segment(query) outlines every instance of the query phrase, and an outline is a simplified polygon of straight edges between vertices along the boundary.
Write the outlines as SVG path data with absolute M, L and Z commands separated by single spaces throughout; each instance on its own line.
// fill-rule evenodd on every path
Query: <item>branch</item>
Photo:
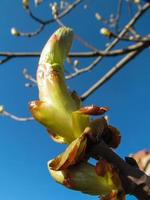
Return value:
M 34 119 L 33 117 L 19 117 L 12 114 L 4 110 L 1 114 L 2 115 L 10 118 L 17 121 L 23 122 L 35 120 Z
M 18 37 L 19 36 L 31 37 L 36 36 L 44 30 L 45 26 L 46 25 L 40 24 L 39 28 L 35 31 L 33 32 L 29 32 L 25 33 L 27 32 L 22 32 L 18 31 L 18 35 L 19 33 Z
M 59 13 L 57 17 L 60 19 L 72 11 L 72 9 L 73 9 L 83 1 L 84 0 L 75 0 L 74 2 L 69 5 L 68 5 L 66 9 L 60 13 Z M 29 6 L 29 10 L 28 8 L 27 10 L 31 18 L 41 24 L 46 25 L 52 23 L 56 21 L 56 19 L 54 16 L 52 19 L 46 20 L 47 21 L 42 20 L 34 15 L 31 10 Z
M 143 42 L 139 42 L 133 45 L 131 45 L 126 48 L 118 49 L 110 51 L 104 51 L 100 50 L 88 52 L 75 52 L 69 53 L 68 57 L 70 57 L 75 58 L 73 57 L 84 58 L 97 57 L 101 56 L 106 57 L 111 57 L 121 55 L 123 55 L 133 51 L 138 50 L 144 47 L 147 47 L 147 43 L 148 41 L 149 43 L 150 39 L 149 35 L 142 39 Z M 0 61 L 0 64 L 2 64 L 10 60 L 11 59 L 16 58 L 33 57 L 38 57 L 40 56 L 40 52 L 0 52 L 0 56 L 5 57 L 7 58 L 5 58 Z M 78 73 L 79 73 L 85 70 L 85 71 L 87 70 L 86 68 L 78 71 Z M 71 77 L 75 76 L 72 73 Z
M 128 194 L 134 195 L 136 197 L 140 200 L 149 200 L 150 198 L 150 177 L 145 174 L 136 167 L 134 166 L 132 166 L 127 163 L 114 152 L 109 148 L 102 142 L 101 141 L 98 145 L 93 147 L 90 153 L 91 153 L 92 157 L 96 158 L 97 160 L 97 156 L 99 156 L 105 159 L 109 162 L 113 164 L 119 171 L 120 176 L 125 192 Z
M 76 34 L 74 34 L 74 39 L 78 40 L 82 45 L 89 49 L 93 51 L 97 51 L 97 49 L 90 44 L 78 35 Z M 54 14 L 54 19 L 55 17 L 56 21 L 60 27 L 64 27 L 65 26 L 63 22 L 58 18 L 58 15 Z
M 106 53 L 110 51 L 120 40 L 120 38 L 122 38 L 130 29 L 137 21 L 150 7 L 150 3 L 149 2 L 147 3 L 142 7 L 140 11 L 138 11 L 128 23 L 128 24 L 124 26 L 123 30 L 121 31 L 116 39 L 114 39 L 112 43 L 106 48 L 104 52 L 106 52 Z M 77 75 L 78 75 L 91 70 L 103 59 L 103 56 L 99 56 L 92 64 L 85 68 L 83 68 L 77 72 L 72 73 L 69 77 L 67 77 L 68 79 L 76 76 Z
M 100 87 L 110 79 L 111 79 L 113 75 L 114 75 L 125 66 L 125 65 L 139 54 L 141 53 L 143 49 L 135 51 L 134 51 L 130 53 L 127 55 L 122 59 L 113 67 L 101 78 L 91 87 L 84 93 L 82 94 L 81 99 L 84 100 L 90 95 L 98 88 Z
M 68 7 L 63 11 L 59 14 L 58 15 L 57 17 L 60 19 L 69 13 L 71 13 L 69 12 L 73 9 L 83 1 L 84 0 L 75 0 L 72 4 L 68 5 Z M 44 24 L 49 24 L 54 22 L 57 20 L 54 18 L 51 19 L 46 21 L 45 20 Z
M 96 51 L 81 53 L 75 53 L 69 54 L 69 57 L 95 57 L 99 56 L 91 65 L 85 68 L 78 71 L 78 75 L 79 74 L 89 71 L 94 67 L 102 60 L 104 56 L 112 56 L 116 55 L 121 54 L 121 52 L 117 52 L 118 50 L 111 52 L 110 51 L 119 41 L 125 34 L 125 33 L 131 29 L 131 28 L 142 15 L 147 11 L 150 6 L 150 3 L 148 2 L 141 8 L 124 28 L 120 33 L 116 39 L 104 50 L 106 51 Z M 39 57 L 41 53 L 37 52 L 33 52 L 25 53 L 27 52 L 21 53 L 16 53 L 18 52 L 13 53 L 7 52 L 0 52 L 0 56 L 4 56 L 7 58 L 2 59 L 0 62 L 0 64 L 2 64 L 8 61 L 13 58 L 18 57 Z M 82 2 L 78 0 L 73 3 L 59 15 L 57 16 L 60 18 L 67 14 L 69 12 L 76 6 L 80 3 Z M 123 50 L 121 50 L 123 54 L 128 52 L 132 50 L 125 49 Z M 29 34 L 30 36 L 35 33 L 23 33 L 27 35 Z M 77 74 L 72 74 L 72 78 L 73 77 Z M 57 19 L 52 19 L 48 22 L 52 21 Z M 42 24 L 44 22 L 42 21 L 38 22 Z M 38 21 L 36 17 L 32 17 Z M 40 28 L 42 27 L 43 30 L 43 26 L 40 27 Z M 41 31 L 40 29 L 37 31 Z M 36 32 L 35 32 L 36 34 L 38 33 Z
M 35 21 L 39 23 L 40 25 L 39 29 L 36 31 L 27 33 L 21 32 L 17 32 L 19 33 L 19 37 L 20 36 L 32 37 L 37 35 L 42 32 L 46 25 L 56 22 L 56 18 L 54 16 L 52 19 L 46 20 L 46 21 L 39 18 L 34 15 L 30 7 L 30 5 L 28 9 L 26 9 L 26 10 L 31 18 Z M 80 4 L 83 0 L 75 0 L 74 2 L 69 5 L 68 6 L 67 8 L 60 13 L 58 14 L 57 19 L 60 19 L 72 11 L 76 6 Z
M 122 0 L 118 0 L 118 3 L 117 14 L 115 18 L 115 27 L 114 27 L 116 31 L 118 31 L 119 21 L 121 17 L 122 12 L 122 8 L 123 2 Z

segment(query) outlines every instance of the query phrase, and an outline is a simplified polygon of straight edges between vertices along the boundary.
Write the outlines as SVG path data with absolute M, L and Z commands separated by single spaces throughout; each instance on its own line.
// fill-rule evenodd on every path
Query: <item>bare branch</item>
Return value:
M 115 27 L 113 27 L 117 30 L 115 31 L 118 32 L 119 22 L 119 21 L 121 17 L 122 11 L 122 7 L 123 1 L 122 0 L 118 0 L 118 3 L 117 14 L 115 18 Z
M 29 8 L 27 9 L 26 10 L 31 18 L 35 21 L 39 23 L 44 25 L 45 24 L 44 20 L 41 20 L 41 19 L 37 17 L 33 14 L 31 9 L 29 5 Z
M 2 115 L 10 118 L 17 121 L 24 122 L 34 120 L 34 118 L 32 117 L 21 117 L 15 116 L 15 115 L 8 112 L 4 110 L 1 114 Z
M 58 18 L 60 19 L 65 16 L 69 13 L 78 5 L 82 2 L 84 1 L 82 0 L 76 0 L 71 4 L 69 4 L 65 10 L 58 14 Z M 49 24 L 55 22 L 56 19 L 54 18 L 51 19 L 46 21 L 45 20 L 44 24 Z
M 81 44 L 87 48 L 92 50 L 93 51 L 97 51 L 97 49 L 90 44 L 78 35 L 76 34 L 74 34 L 74 39 L 78 40 Z M 65 26 L 61 20 L 59 19 L 57 15 L 54 15 L 54 17 L 56 20 L 56 21 L 60 27 L 61 27 Z
M 6 58 L 2 59 L 1 61 L 0 59 L 0 64 L 2 64 L 10 60 L 13 56 L 6 56 Z
M 146 3 L 141 9 L 141 10 L 137 12 L 134 16 L 129 22 L 123 29 L 119 34 L 117 38 L 113 40 L 113 42 L 106 48 L 104 52 L 108 52 L 120 41 L 120 37 L 121 39 L 129 30 L 137 21 L 140 17 L 141 16 L 150 8 L 150 3 Z M 99 56 L 92 64 L 85 68 L 84 68 L 77 72 L 73 73 L 68 77 L 67 77 L 68 79 L 76 76 L 77 75 L 78 75 L 91 70 L 103 59 L 103 56 Z
M 58 15 L 56 19 L 55 15 L 52 19 L 48 20 L 45 21 L 35 16 L 32 11 L 30 7 L 30 5 L 28 9 L 26 9 L 29 15 L 32 19 L 40 24 L 40 26 L 38 30 L 33 32 L 26 33 L 22 32 L 19 32 L 19 36 L 21 36 L 32 37 L 37 35 L 43 31 L 46 25 L 53 23 L 57 21 L 59 20 L 57 19 L 60 19 L 71 12 L 75 7 L 83 1 L 84 0 L 75 0 L 75 1 L 67 6 L 67 8 L 60 13 Z
M 145 174 L 144 172 L 140 171 L 137 167 L 130 165 L 127 163 L 114 152 L 109 148 L 106 146 L 104 142 L 100 142 L 98 145 L 94 146 L 91 149 L 91 156 L 97 159 L 97 157 L 101 157 L 107 160 L 108 162 L 113 164 L 119 171 L 120 177 L 122 181 L 123 187 L 126 193 L 129 194 L 133 195 L 139 199 L 140 200 L 149 200 L 150 198 L 150 177 Z
M 124 28 L 120 33 L 116 39 L 102 52 L 102 51 L 86 53 L 73 53 L 68 56 L 73 57 L 90 57 L 101 56 L 95 60 L 91 65 L 77 72 L 80 74 L 90 70 L 94 67 L 102 60 L 104 56 L 112 56 L 116 54 L 122 54 L 119 52 L 109 52 L 119 41 L 125 34 L 127 32 L 128 32 L 140 17 L 141 16 L 149 9 L 150 5 L 150 3 L 148 2 L 140 9 L 130 21 Z M 18 57 L 39 57 L 40 55 L 41 54 L 37 52 L 29 53 L 16 53 L 4 52 L 0 52 L 0 56 L 4 56 L 7 58 L 2 59 L 0 62 L 0 64 L 2 64 L 13 58 Z M 81 2 L 82 1 L 75 1 L 74 3 L 65 10 L 65 14 L 68 12 L 70 12 L 72 8 L 73 8 Z M 121 51 L 126 53 L 128 52 L 132 50 L 129 49 L 129 51 L 126 49 Z M 77 76 L 76 75 L 76 74 L 72 74 L 71 77 Z M 59 15 L 58 16 L 60 19 Z M 32 34 L 31 32 L 30 34 Z
M 46 25 L 40 24 L 39 28 L 35 31 L 33 32 L 26 32 L 28 33 L 18 31 L 19 36 L 31 37 L 36 36 L 44 30 L 45 26 Z
M 125 54 L 135 50 L 137 50 L 144 46 L 145 44 L 146 43 L 150 41 L 150 35 L 146 35 L 148 36 L 143 37 L 141 41 L 133 45 L 129 45 L 128 47 L 120 49 L 118 49 L 106 52 L 105 50 L 98 50 L 98 49 L 94 51 L 94 50 L 90 52 L 73 52 L 69 53 L 68 57 L 79 57 L 83 58 L 86 57 L 90 57 L 107 56 L 109 57 L 113 56 Z M 40 52 L 0 52 L 0 56 L 11 57 L 38 57 L 40 56 Z
M 127 55 L 122 59 L 113 67 L 101 78 L 91 87 L 84 93 L 82 94 L 81 99 L 84 100 L 90 95 L 98 88 L 100 87 L 110 79 L 111 79 L 113 75 L 114 75 L 120 70 L 130 61 L 136 56 L 141 53 L 142 49 L 140 50 L 134 51 L 130 53 Z

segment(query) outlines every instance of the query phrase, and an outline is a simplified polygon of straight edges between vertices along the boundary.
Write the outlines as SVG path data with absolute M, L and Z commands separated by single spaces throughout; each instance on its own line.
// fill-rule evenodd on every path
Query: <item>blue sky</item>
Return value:
M 48 173 L 46 162 L 64 150 L 64 146 L 54 143 L 47 134 L 44 128 L 36 122 L 17 122 L 5 117 L 0 117 L 0 156 L 1 160 L 0 169 L 0 199 L 9 200 L 43 200 L 47 200 L 52 198 L 69 200 L 70 198 L 75 199 L 80 198 L 80 200 L 97 199 L 97 197 L 93 197 L 66 189 L 62 186 L 55 183 Z M 150 91 L 149 87 L 150 83 L 150 50 L 146 50 L 142 54 L 132 61 L 108 82 L 94 93 L 85 101 L 85 105 L 93 104 L 100 105 L 107 105 L 110 109 L 108 115 L 110 119 L 110 123 L 115 126 L 120 130 L 122 137 L 122 141 L 120 146 L 117 150 L 118 154 L 123 157 L 144 148 L 150 148 L 150 138 L 149 134 L 150 130 L 149 116 L 150 110 Z M 0 51 L 28 51 L 41 51 L 45 43 L 54 30 L 58 27 L 56 24 L 46 27 L 45 32 L 38 36 L 33 38 L 18 38 L 14 37 L 10 34 L 10 30 L 13 26 L 22 31 L 34 31 L 39 25 L 31 20 L 23 9 L 20 1 L 1 0 L 0 5 Z M 38 99 L 38 92 L 36 87 L 28 88 L 24 87 L 26 81 L 22 75 L 23 68 L 27 68 L 35 76 L 38 60 L 37 58 L 31 59 L 24 59 L 14 59 L 0 66 L 0 104 L 4 105 L 6 110 L 19 116 L 30 116 L 28 109 L 28 102 L 32 100 Z M 67 17 L 63 18 L 63 22 L 68 26 L 73 27 L 76 33 L 86 39 L 98 48 L 103 50 L 105 43 L 109 41 L 100 35 L 99 31 L 101 24 L 94 19 L 94 12 L 98 11 L 100 7 L 104 14 L 108 15 L 110 9 L 115 10 L 114 0 L 100 4 L 93 1 L 93 7 L 89 0 L 89 10 L 83 10 L 83 4 L 81 4 L 78 10 L 78 14 L 74 11 Z M 77 91 L 80 95 L 85 91 L 103 75 L 108 70 L 115 64 L 118 59 L 111 59 L 109 58 L 101 62 L 93 71 L 69 81 L 68 83 L 71 89 Z M 138 24 L 139 31 L 144 34 L 150 32 L 149 19 L 150 15 L 145 15 Z M 46 7 L 50 1 L 45 0 L 41 8 L 34 9 L 34 12 L 45 19 L 50 18 L 50 11 Z M 78 42 L 74 42 L 73 50 L 83 50 L 86 48 L 79 46 Z M 90 61 L 80 60 L 81 66 L 86 66 L 91 62 Z M 124 17 L 123 22 L 127 21 L 129 17 Z M 128 197 L 128 200 L 134 200 L 134 197 Z

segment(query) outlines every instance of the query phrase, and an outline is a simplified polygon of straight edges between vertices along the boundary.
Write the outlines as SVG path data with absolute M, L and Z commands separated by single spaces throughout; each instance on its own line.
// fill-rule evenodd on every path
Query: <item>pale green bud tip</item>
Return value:
M 0 105 L 0 114 L 2 114 L 4 110 L 4 109 L 3 105 Z
M 66 27 L 62 27 L 58 29 L 57 29 L 50 38 L 48 42 L 46 44 L 42 52 L 39 63 L 44 63 L 46 62 L 50 64 L 57 64 L 63 67 L 64 61 L 66 57 L 69 52 L 72 43 L 73 37 L 73 33 L 72 29 Z
M 22 0 L 23 7 L 26 9 L 30 8 L 29 7 L 29 0 Z
M 69 28 L 65 27 L 62 27 L 60 28 L 54 32 L 53 36 L 52 34 L 52 39 L 53 39 L 59 42 L 61 48 L 65 48 L 66 49 L 66 53 L 68 53 L 70 49 L 72 43 L 73 37 L 73 30 Z
M 19 36 L 21 34 L 16 30 L 17 29 L 13 27 L 12 29 L 11 27 L 11 34 L 14 36 Z
M 111 36 L 111 32 L 106 28 L 101 28 L 100 31 L 101 34 L 107 37 L 110 37 Z

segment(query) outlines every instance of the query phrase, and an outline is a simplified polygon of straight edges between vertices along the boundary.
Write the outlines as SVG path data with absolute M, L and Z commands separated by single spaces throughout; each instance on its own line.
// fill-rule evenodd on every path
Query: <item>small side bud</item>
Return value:
M 106 28 L 101 28 L 100 31 L 101 34 L 107 37 L 111 37 L 112 33 Z
M 20 33 L 16 30 L 17 29 L 13 27 L 12 29 L 11 27 L 11 34 L 14 36 L 20 36 Z
M 4 110 L 4 109 L 3 105 L 0 105 L 0 114 L 2 114 Z
M 95 17 L 99 22 L 102 18 L 102 17 L 99 13 L 95 13 Z
M 58 5 L 55 1 L 54 3 L 50 5 L 51 9 L 53 15 L 58 15 Z
M 75 61 L 74 59 L 73 66 L 76 67 L 77 67 L 79 63 L 80 62 L 76 59 Z
M 23 7 L 26 9 L 30 8 L 29 7 L 29 0 L 22 0 Z
M 34 0 L 35 5 L 38 6 L 42 3 L 42 0 Z

